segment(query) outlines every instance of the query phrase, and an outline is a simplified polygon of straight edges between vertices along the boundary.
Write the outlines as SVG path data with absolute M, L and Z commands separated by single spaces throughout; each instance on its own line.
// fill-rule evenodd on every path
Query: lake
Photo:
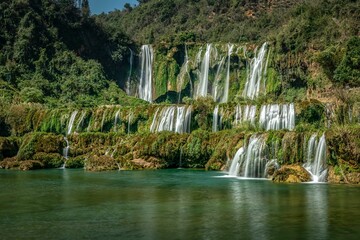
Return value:
M 231 239 L 358 239 L 360 235 L 360 187 L 348 185 L 308 184 L 276 184 L 266 180 L 250 180 L 224 177 L 224 173 L 182 169 L 147 171 L 119 171 L 94 173 L 81 170 L 55 169 L 24 172 L 0 170 L 0 239 Z

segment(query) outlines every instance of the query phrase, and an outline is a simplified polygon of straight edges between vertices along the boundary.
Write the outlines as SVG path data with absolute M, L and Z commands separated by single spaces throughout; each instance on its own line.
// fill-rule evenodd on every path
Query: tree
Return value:
M 356 87 L 360 86 L 360 37 L 355 36 L 355 37 L 350 38 L 347 44 L 346 52 L 340 64 L 335 71 L 335 75 L 334 76 L 335 80 L 341 84 L 347 84 L 350 86 Z
M 89 1 L 87 0 L 83 0 L 82 2 L 81 9 L 82 15 L 85 17 L 89 17 L 91 12 L 90 11 Z
M 125 3 L 124 6 L 125 11 L 129 12 L 133 10 L 131 9 L 133 9 L 129 3 Z

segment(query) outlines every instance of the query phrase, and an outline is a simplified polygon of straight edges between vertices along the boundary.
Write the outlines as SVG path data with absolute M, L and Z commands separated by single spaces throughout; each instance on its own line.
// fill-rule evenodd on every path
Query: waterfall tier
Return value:
M 149 102 L 152 102 L 152 67 L 154 58 L 153 49 L 151 45 L 143 45 L 141 49 L 141 73 L 139 87 L 139 96 L 140 98 Z
M 160 110 L 159 108 L 157 109 L 150 127 L 150 131 L 152 132 L 171 131 L 179 133 L 189 133 L 191 124 L 191 114 L 192 106 L 168 106 L 170 107 L 165 107 Z
M 290 104 L 282 104 L 284 105 L 275 104 L 263 105 L 261 108 L 260 112 L 259 123 L 262 128 L 266 130 L 277 130 L 284 129 L 293 130 L 295 127 L 295 111 L 294 104 L 292 103 Z
M 255 57 L 251 60 L 249 69 L 249 73 L 247 76 L 245 87 L 243 92 L 243 96 L 248 98 L 250 99 L 254 99 L 259 96 L 260 92 L 265 90 L 265 83 L 266 83 L 265 79 L 268 61 L 266 60 L 267 50 L 268 44 L 265 42 L 262 46 L 258 52 L 256 51 Z
M 307 154 L 306 152 L 307 161 L 304 165 L 304 167 L 312 176 L 314 182 L 325 182 L 326 180 L 327 174 L 326 151 L 326 142 L 325 135 L 323 134 L 318 143 L 317 140 L 317 135 L 313 134 L 310 138 L 307 145 Z
M 250 178 L 264 178 L 267 176 L 267 172 L 269 168 L 270 163 L 273 165 L 277 166 L 276 160 L 269 161 L 269 157 L 268 150 L 265 140 L 260 136 L 252 135 L 249 141 L 249 144 L 245 147 L 241 147 L 236 153 L 234 157 L 231 161 L 231 164 L 228 172 L 230 176 L 236 176 Z
M 259 49 L 254 49 L 254 54 L 246 52 L 246 47 L 241 45 L 229 44 L 215 44 L 209 43 L 198 48 L 196 45 L 184 46 L 184 51 L 179 48 L 166 52 L 154 50 L 151 45 L 142 45 L 140 55 L 136 56 L 130 48 L 129 67 L 125 87 L 125 91 L 130 95 L 135 94 L 130 88 L 131 83 L 138 82 L 138 97 L 149 102 L 167 95 L 170 101 L 180 103 L 185 96 L 197 99 L 201 97 L 211 97 L 216 103 L 225 103 L 232 99 L 235 94 L 242 92 L 244 97 L 250 99 L 255 99 L 261 92 L 265 93 L 266 74 L 269 56 L 268 51 L 268 44 L 264 43 Z M 137 65 L 133 65 L 135 57 L 140 59 L 140 69 L 136 72 Z M 239 87 L 245 85 L 244 89 L 230 89 L 230 85 Z M 177 92 L 177 99 L 172 96 L 172 92 Z M 140 72 L 139 77 L 131 73 Z
M 219 107 L 218 105 L 214 108 L 213 115 L 213 121 L 212 130 L 213 132 L 217 132 L 217 131 L 221 130 L 221 126 L 222 118 L 220 113 L 219 115 Z
M 256 115 L 257 107 L 254 105 L 247 105 L 243 106 L 237 105 L 235 108 L 235 125 L 237 125 L 241 123 L 248 122 L 254 125 L 256 120 Z

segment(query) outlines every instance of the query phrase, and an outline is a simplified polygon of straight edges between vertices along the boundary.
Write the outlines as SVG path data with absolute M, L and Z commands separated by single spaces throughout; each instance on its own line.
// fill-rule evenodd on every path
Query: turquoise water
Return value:
M 79 170 L 56 170 L 58 169 L 25 172 L 0 170 L 0 239 L 231 239 L 360 239 L 360 186 L 317 184 L 277 184 L 263 180 L 244 180 L 222 177 L 223 173 L 188 170 L 126 171 L 98 173 L 90 173 Z

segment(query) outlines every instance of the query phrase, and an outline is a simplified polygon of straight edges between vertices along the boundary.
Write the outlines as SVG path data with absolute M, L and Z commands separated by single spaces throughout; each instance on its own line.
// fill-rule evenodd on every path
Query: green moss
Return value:
M 29 160 L 33 159 L 34 154 L 39 152 L 50 153 L 61 153 L 63 145 L 62 137 L 51 133 L 43 133 L 37 132 L 39 133 L 31 133 L 27 134 L 23 137 L 22 141 L 17 157 L 20 160 Z
M 62 166 L 64 162 L 64 158 L 58 153 L 52 153 L 36 152 L 33 156 L 32 158 L 40 162 L 44 168 L 58 168 Z

